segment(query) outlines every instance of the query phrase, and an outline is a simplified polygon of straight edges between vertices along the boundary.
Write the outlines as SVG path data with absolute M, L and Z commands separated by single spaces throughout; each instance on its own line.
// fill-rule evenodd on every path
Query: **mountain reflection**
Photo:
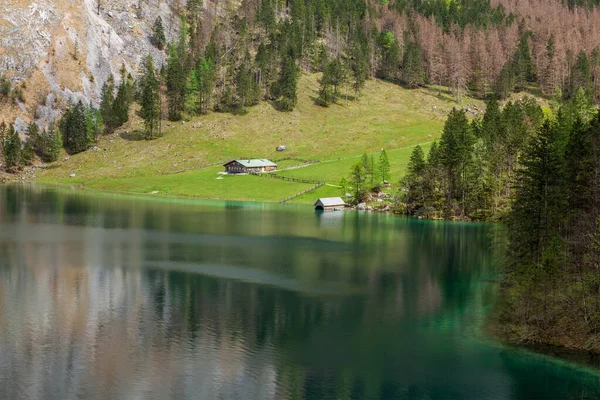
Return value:
M 497 351 L 470 339 L 485 310 L 495 299 L 496 285 L 485 281 L 494 277 L 489 250 L 489 226 L 424 222 L 381 215 L 351 213 L 314 214 L 310 208 L 229 204 L 223 206 L 186 202 L 153 201 L 107 195 L 94 195 L 23 186 L 0 186 L 0 398 L 15 399 L 134 399 L 167 399 L 422 398 L 509 397 L 519 367 L 496 355 Z

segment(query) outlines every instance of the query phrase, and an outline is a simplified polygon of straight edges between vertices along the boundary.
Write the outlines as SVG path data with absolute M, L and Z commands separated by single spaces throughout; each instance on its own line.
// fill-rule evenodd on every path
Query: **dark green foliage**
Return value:
M 80 100 L 76 105 L 71 105 L 65 112 L 59 124 L 65 149 L 70 154 L 76 154 L 87 150 L 91 143 L 93 143 L 93 132 L 94 126 L 92 118 L 89 111 L 86 112 L 86 108 Z
M 7 170 L 11 172 L 18 170 L 22 164 L 22 145 L 21 140 L 12 123 L 11 123 L 5 133 L 2 137 L 2 147 L 4 159 L 4 163 Z
M 496 93 L 502 98 L 506 98 L 515 90 L 516 84 L 516 78 L 514 68 L 514 64 L 508 60 L 503 67 L 496 83 Z
M 184 69 L 178 49 L 174 45 L 170 45 L 170 55 L 167 68 L 166 80 L 168 103 L 168 116 L 169 120 L 174 121 L 180 120 L 185 107 L 185 100 L 186 78 Z
M 381 178 L 381 182 L 384 183 L 389 180 L 390 176 L 390 170 L 391 168 L 389 160 L 386 151 L 382 148 L 379 158 L 377 167 L 379 176 Z
M 448 208 L 445 212 L 450 213 L 455 213 L 456 202 L 459 202 L 464 210 L 468 188 L 467 183 L 467 169 L 471 161 L 471 156 L 475 139 L 471 131 L 469 123 L 463 110 L 453 109 L 450 113 L 444 127 L 439 146 L 441 163 L 445 171 L 446 178 L 445 193 Z
M 144 68 L 144 74 L 141 79 L 140 114 L 144 121 L 145 129 L 144 131 L 146 139 L 154 139 L 160 135 L 160 103 L 159 82 L 156 73 L 153 60 L 151 56 L 148 56 L 145 61 Z
M 35 157 L 35 153 L 31 144 L 27 140 L 23 146 L 21 153 L 21 158 L 23 165 L 28 166 L 32 165 L 34 161 Z
M 512 196 L 512 183 L 516 172 L 521 165 L 519 158 L 543 121 L 543 112 L 533 99 L 526 98 L 517 102 L 510 102 L 501 110 L 495 97 L 487 100 L 487 109 L 482 119 L 469 122 L 462 110 L 453 110 L 448 116 L 440 142 L 432 144 L 426 168 L 422 168 L 424 156 L 416 149 L 408 172 L 402 183 L 403 191 L 401 195 L 409 214 L 452 217 L 462 217 L 481 220 L 500 215 L 506 208 L 508 199 Z
M 160 50 L 164 49 L 166 43 L 166 39 L 163 24 L 160 16 L 156 18 L 153 26 L 152 43 Z
M 129 118 L 129 112 L 131 93 L 131 88 L 127 80 L 122 79 L 121 83 L 118 89 L 117 94 L 114 100 L 112 110 L 112 118 L 111 122 L 113 127 L 119 127 L 128 122 Z M 105 120 L 105 125 L 107 124 Z
M 103 86 L 101 92 L 100 111 L 105 124 L 106 129 L 109 133 L 116 124 L 116 119 L 114 115 L 113 105 L 114 103 L 114 79 L 112 75 L 111 75 Z
M 126 123 L 129 119 L 129 109 L 132 98 L 132 88 L 124 66 L 121 72 L 121 81 L 115 98 L 114 93 L 115 89 L 113 76 L 111 75 L 103 86 L 101 94 L 101 98 L 99 112 L 106 132 L 111 132 Z
M 352 187 L 353 203 L 357 204 L 361 202 L 366 192 L 365 183 L 367 179 L 366 172 L 364 168 L 363 163 L 359 162 L 352 167 L 351 171 L 350 184 Z
M 316 101 L 317 104 L 326 107 L 333 103 L 337 102 L 337 101 L 340 96 L 340 89 L 347 81 L 347 77 L 348 77 L 346 69 L 341 59 L 336 58 L 327 63 L 325 68 L 320 83 L 319 95 Z
M 377 75 L 381 78 L 392 81 L 396 81 L 398 74 L 400 62 L 400 49 L 397 40 L 391 31 L 380 32 L 377 42 L 382 59 L 380 68 Z
M 12 88 L 11 81 L 8 79 L 2 76 L 0 76 L 0 96 L 8 96 L 10 93 Z
M 251 64 L 248 52 L 239 68 L 236 77 L 237 99 L 237 106 L 241 112 L 245 112 L 245 108 L 248 106 L 255 106 L 260 100 L 260 87 L 254 75 Z
M 358 98 L 360 93 L 364 86 L 366 81 L 368 78 L 370 73 L 369 68 L 368 55 L 365 49 L 355 44 L 349 63 L 349 71 L 352 88 L 354 92 L 354 97 Z
M 421 47 L 417 39 L 413 39 L 411 34 L 407 32 L 405 35 L 403 60 L 402 61 L 402 82 L 409 88 L 415 88 L 425 83 L 425 69 Z
M 299 70 L 293 57 L 288 55 L 289 56 L 283 57 L 279 79 L 273 87 L 272 92 L 278 109 L 284 111 L 290 111 L 294 109 L 297 103 L 297 85 Z
M 585 92 L 589 93 L 593 90 L 592 83 L 592 79 L 590 62 L 588 57 L 586 53 L 582 50 L 579 54 L 576 62 L 571 71 L 570 84 L 568 95 L 570 97 L 575 96 L 575 95 L 579 89 L 583 89 Z
M 531 53 L 530 44 L 530 37 L 532 34 L 529 30 L 522 35 L 513 58 L 513 73 L 514 71 L 516 89 L 521 90 L 525 89 L 529 83 L 534 82 L 536 78 L 535 70 Z

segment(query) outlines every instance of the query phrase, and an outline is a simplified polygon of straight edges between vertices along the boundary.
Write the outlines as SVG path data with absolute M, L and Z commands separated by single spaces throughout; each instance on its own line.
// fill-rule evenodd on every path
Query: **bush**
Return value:
M 0 95 L 5 96 L 9 95 L 11 91 L 12 87 L 10 80 L 7 79 L 3 77 L 0 77 Z

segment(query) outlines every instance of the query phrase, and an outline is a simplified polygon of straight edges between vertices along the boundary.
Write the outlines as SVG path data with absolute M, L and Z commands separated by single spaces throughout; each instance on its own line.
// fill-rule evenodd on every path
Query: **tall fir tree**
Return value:
M 157 77 L 153 60 L 151 56 L 148 56 L 145 61 L 144 68 L 144 74 L 141 79 L 141 97 L 140 101 L 141 105 L 140 114 L 144 121 L 145 129 L 145 137 L 150 140 L 160 136 L 160 104 L 159 81 Z
M 102 88 L 101 95 L 100 108 L 99 108 L 103 118 L 105 126 L 107 131 L 112 131 L 116 125 L 116 119 L 114 115 L 113 105 L 114 101 L 114 78 L 111 74 L 104 84 Z
M 283 111 L 292 111 L 295 107 L 297 103 L 297 87 L 299 70 L 295 59 L 290 54 L 284 56 L 281 63 L 281 69 L 278 82 L 277 83 L 275 93 L 277 108 Z
M 70 154 L 76 154 L 85 151 L 89 146 L 91 139 L 88 135 L 88 130 L 85 105 L 81 101 L 69 107 L 61 119 L 60 124 L 60 130 L 63 136 L 63 141 L 66 151 Z
M 7 170 L 13 172 L 21 167 L 22 159 L 21 155 L 22 149 L 22 143 L 18 133 L 15 129 L 14 124 L 11 123 L 3 136 L 2 144 L 2 148 L 4 157 L 4 162 Z
M 170 45 L 170 54 L 168 62 L 166 80 L 168 103 L 168 118 L 172 121 L 177 121 L 181 119 L 183 111 L 185 107 L 185 72 L 182 63 L 179 50 L 176 46 Z
M 166 43 L 166 39 L 165 34 L 162 18 L 158 16 L 155 21 L 153 25 L 152 40 L 153 44 L 160 50 L 164 49 Z

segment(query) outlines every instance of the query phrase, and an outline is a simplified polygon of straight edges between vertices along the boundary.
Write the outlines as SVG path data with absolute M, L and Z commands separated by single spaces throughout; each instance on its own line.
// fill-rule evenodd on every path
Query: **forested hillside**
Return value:
M 178 0 L 145 0 L 125 5 L 131 15 L 154 29 L 141 35 L 154 49 L 136 53 L 138 65 L 130 65 L 131 59 L 123 59 L 125 75 L 101 67 L 104 62 L 112 63 L 130 51 L 122 44 L 140 35 L 117 27 L 119 23 L 113 1 L 85 0 L 83 5 L 100 36 L 88 38 L 86 48 L 76 38 L 66 38 L 71 44 L 61 42 L 64 61 L 51 68 L 60 69 L 62 65 L 83 69 L 81 74 L 74 73 L 62 84 L 84 87 L 82 95 L 93 108 L 100 109 L 102 101 L 114 101 L 123 79 L 129 77 L 132 88 L 130 100 L 136 95 L 140 103 L 145 102 L 149 126 L 160 127 L 156 122 L 160 116 L 173 120 L 214 111 L 238 113 L 262 100 L 269 100 L 281 111 L 293 109 L 296 101 L 297 74 L 307 72 L 323 72 L 321 90 L 314 100 L 317 105 L 326 106 L 341 99 L 348 101 L 358 98 L 366 78 L 376 77 L 411 88 L 424 85 L 447 87 L 457 99 L 466 95 L 484 99 L 493 92 L 503 98 L 515 91 L 527 91 L 555 98 L 572 98 L 580 87 L 596 101 L 600 96 L 600 12 L 595 1 L 421 0 L 263 0 L 226 1 Z M 14 71 L 4 69 L 5 78 L 0 78 L 0 101 L 6 109 L 12 103 L 33 114 L 40 128 L 52 122 L 53 114 L 44 109 L 44 119 L 39 118 L 40 108 L 29 102 L 42 101 L 44 107 L 63 107 L 67 103 L 52 102 L 39 92 L 35 100 L 28 94 L 45 86 L 27 87 L 27 79 L 8 81 Z M 111 105 L 104 104 L 104 126 L 90 136 L 116 128 L 123 119 L 106 112 Z M 49 90 L 76 102 L 69 87 L 59 87 L 54 82 Z M 152 56 L 156 79 L 146 80 L 148 55 Z M 44 65 L 53 61 L 39 61 L 45 76 L 50 79 Z M 81 85 L 73 83 L 77 76 L 83 76 Z M 143 97 L 144 81 L 151 86 Z M 111 55 L 112 45 L 120 49 Z M 22 133 L 25 124 L 16 126 Z

